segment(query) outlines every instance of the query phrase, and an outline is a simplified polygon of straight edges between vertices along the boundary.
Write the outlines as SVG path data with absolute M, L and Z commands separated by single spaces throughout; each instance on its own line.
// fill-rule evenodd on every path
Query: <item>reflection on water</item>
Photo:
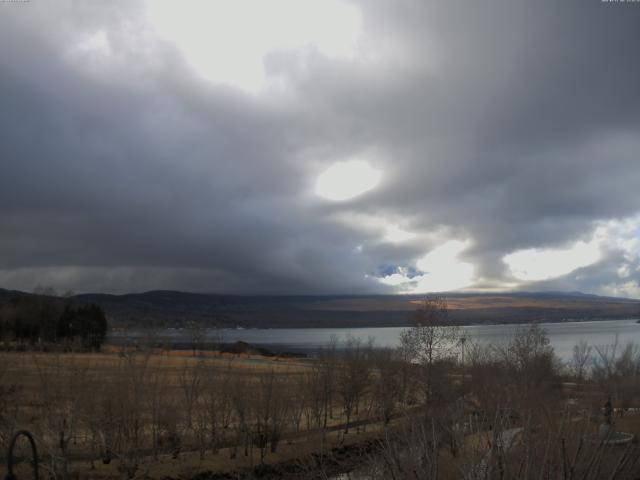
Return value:
M 248 329 L 244 330 L 224 329 L 220 331 L 211 330 L 207 333 L 212 342 L 221 331 L 225 343 L 243 341 L 253 345 L 269 347 L 284 351 L 312 353 L 320 347 L 329 343 L 333 337 L 342 342 L 350 336 L 365 341 L 373 337 L 377 346 L 394 347 L 399 344 L 399 334 L 405 328 L 397 327 L 386 328 L 344 328 L 276 329 Z M 573 346 L 582 339 L 593 345 L 608 345 L 614 343 L 617 334 L 620 343 L 626 343 L 632 340 L 640 344 L 640 326 L 635 319 L 619 320 L 554 323 L 544 323 L 540 324 L 547 330 L 552 345 L 560 358 L 567 360 L 571 357 Z M 482 343 L 499 343 L 508 341 L 519 325 L 473 325 L 464 327 L 467 338 Z M 160 337 L 169 341 L 188 341 L 188 331 L 177 329 L 167 329 L 160 332 Z M 143 337 L 145 332 L 122 332 L 113 335 L 118 336 Z

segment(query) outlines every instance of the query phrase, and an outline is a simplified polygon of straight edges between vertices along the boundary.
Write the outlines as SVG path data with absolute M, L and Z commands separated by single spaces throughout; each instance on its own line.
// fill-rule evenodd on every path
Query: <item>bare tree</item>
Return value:
M 2 353 L 0 355 L 0 447 L 4 452 L 11 437 L 16 429 L 20 407 L 20 402 L 17 401 L 20 393 L 16 380 L 13 376 L 12 368 L 15 367 L 15 356 Z
M 291 378 L 289 396 L 290 402 L 288 418 L 294 432 L 299 433 L 301 426 L 303 417 L 308 408 L 308 402 L 309 398 L 307 394 L 306 383 L 306 375 L 303 373 L 292 373 Z
M 194 321 L 190 321 L 187 325 L 187 331 L 189 335 L 190 344 L 193 354 L 193 356 L 197 356 L 200 351 L 204 346 L 206 338 L 206 331 L 204 327 L 199 323 Z
M 233 408 L 231 397 L 232 378 L 234 373 L 231 368 L 232 361 L 229 361 L 225 369 L 219 374 L 214 367 L 209 367 L 202 397 L 203 401 L 203 412 L 206 416 L 206 421 L 208 429 L 208 442 L 214 454 L 217 454 L 219 447 L 223 444 L 227 430 L 231 427 Z
M 323 372 L 319 362 L 315 362 L 310 370 L 302 375 L 303 389 L 302 398 L 307 428 L 309 430 L 314 426 L 318 428 L 323 427 L 323 415 L 327 401 L 325 393 Z
M 32 357 L 38 376 L 38 396 L 41 400 L 41 408 L 39 436 L 43 441 L 45 451 L 49 454 L 51 471 L 57 476 L 66 479 L 70 477 L 70 449 L 72 441 L 77 435 L 81 417 L 81 405 L 85 404 L 87 391 L 85 385 L 90 366 L 83 362 L 74 362 L 74 357 L 69 357 L 58 354 L 41 355 L 36 354 Z
M 250 444 L 249 439 L 249 420 L 251 403 L 251 399 L 249 393 L 252 386 L 248 380 L 239 376 L 237 376 L 231 379 L 230 386 L 230 398 L 234 413 L 234 421 L 232 425 L 234 430 L 235 436 L 233 440 L 233 447 L 230 451 L 230 458 L 236 458 L 238 447 L 244 446 L 244 455 L 248 457 Z
M 349 432 L 350 423 L 353 412 L 357 415 L 361 400 L 364 394 L 369 381 L 370 370 L 366 351 L 359 339 L 349 338 L 344 351 L 342 361 L 337 374 L 337 387 L 341 397 L 343 406 L 343 410 L 345 417 L 345 433 Z
M 519 326 L 506 347 L 497 347 L 496 350 L 503 360 L 508 372 L 512 374 L 510 380 L 524 388 L 520 391 L 525 395 L 529 388 L 550 380 L 554 378 L 558 367 L 557 360 L 545 329 L 534 323 L 526 326 Z
M 398 403 L 401 399 L 402 376 L 398 374 L 402 368 L 399 362 L 395 359 L 392 351 L 388 350 L 380 350 L 375 352 L 373 360 L 373 364 L 375 367 L 375 373 L 372 377 L 372 398 L 375 403 L 376 410 L 382 416 L 385 426 L 390 422 L 395 411 Z
M 508 378 L 503 357 L 499 357 L 495 348 L 491 345 L 487 345 L 471 341 L 467 341 L 466 350 L 466 356 L 467 370 L 469 374 L 469 388 L 476 400 L 478 409 L 491 416 L 496 412 L 498 408 L 508 397 L 509 388 L 504 382 Z
M 158 458 L 160 446 L 166 433 L 168 423 L 166 417 L 167 413 L 172 411 L 168 388 L 167 372 L 162 363 L 158 363 L 149 373 L 147 380 L 147 390 L 145 398 L 146 407 L 149 417 L 149 432 L 151 436 L 151 445 L 154 459 Z
M 459 340 L 463 333 L 461 328 L 453 323 L 449 317 L 446 298 L 437 296 L 423 300 L 412 316 L 413 326 L 402 332 L 400 340 L 402 348 L 411 359 L 421 364 L 424 368 L 425 391 L 428 399 L 432 396 L 434 367 L 437 362 L 456 355 Z
M 182 395 L 183 407 L 185 414 L 185 427 L 190 430 L 192 427 L 194 412 L 197 406 L 199 399 L 203 392 L 204 374 L 205 372 L 203 360 L 199 359 L 193 366 L 189 361 L 185 361 L 178 377 L 178 382 Z
M 104 457 L 104 463 L 110 462 L 115 457 L 118 461 L 117 467 L 122 479 L 132 479 L 137 475 L 144 457 L 145 437 L 147 418 L 146 410 L 148 403 L 146 396 L 148 392 L 148 381 L 152 369 L 150 365 L 150 353 L 143 353 L 133 351 L 122 353 L 119 358 L 119 362 L 112 371 L 111 378 L 105 379 L 105 388 L 100 409 L 101 420 L 100 428 L 103 439 Z
M 384 437 L 380 443 L 380 453 L 369 461 L 364 469 L 362 478 L 368 478 L 373 480 L 392 479 L 432 479 L 440 478 L 440 458 L 439 450 L 441 446 L 436 426 L 432 421 L 428 422 L 417 422 L 404 425 L 402 429 L 396 433 L 386 432 Z
M 219 324 L 215 324 L 212 334 L 213 345 L 218 354 L 221 354 L 224 344 L 224 334 L 223 330 Z
M 332 336 L 329 344 L 320 350 L 319 359 L 315 366 L 317 370 L 315 380 L 319 389 L 317 393 L 321 402 L 323 419 L 322 425 L 325 429 L 328 423 L 328 419 L 333 418 L 333 406 L 334 394 L 336 387 L 336 371 L 338 363 L 336 350 L 338 341 L 336 336 Z
M 592 348 L 585 339 L 581 339 L 578 344 L 574 345 L 573 349 L 573 353 L 571 361 L 571 367 L 578 381 L 582 381 L 584 378 L 587 365 L 591 358 Z
M 639 396 L 640 366 L 640 349 L 634 342 L 628 342 L 624 347 L 620 347 L 618 335 L 616 335 L 613 344 L 595 346 L 596 355 L 593 360 L 592 375 L 594 380 L 599 383 L 602 389 L 614 396 L 616 402 L 622 407 L 620 413 L 632 403 L 635 398 Z

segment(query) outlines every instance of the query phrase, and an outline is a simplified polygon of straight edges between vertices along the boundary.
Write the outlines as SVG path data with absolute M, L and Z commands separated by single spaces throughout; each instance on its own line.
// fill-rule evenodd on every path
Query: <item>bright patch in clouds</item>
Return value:
M 565 249 L 532 249 L 520 250 L 505 256 L 503 260 L 509 267 L 512 275 L 517 279 L 523 281 L 539 281 L 553 279 L 568 274 L 577 269 L 589 266 L 597 262 L 601 257 L 599 242 L 595 239 L 589 242 L 576 242 L 572 247 Z
M 110 61 L 113 60 L 114 51 L 111 46 L 107 32 L 101 29 L 78 39 L 77 43 L 70 46 L 66 53 L 66 58 L 72 62 L 83 66 L 86 72 L 98 75 L 104 74 L 108 70 Z
M 111 53 L 111 49 L 107 34 L 104 30 L 99 30 L 87 36 L 78 43 L 75 47 L 75 52 L 79 53 L 107 55 Z
M 385 234 L 383 238 L 386 241 L 392 243 L 403 243 L 413 239 L 416 237 L 416 234 L 408 231 L 404 230 L 398 226 L 393 224 L 388 224 L 385 229 Z
M 332 212 L 329 217 L 332 220 L 341 225 L 360 232 L 367 237 L 378 237 L 378 242 L 382 243 L 401 244 L 427 237 L 423 232 L 413 232 L 404 228 L 410 224 L 407 220 L 397 216 L 389 216 L 382 214 L 376 214 L 357 212 L 350 210 L 347 211 L 342 211 Z
M 147 0 L 148 17 L 157 32 L 175 44 L 195 70 L 212 82 L 229 84 L 251 92 L 258 92 L 265 83 L 264 57 L 270 52 L 281 50 L 294 50 L 309 49 L 317 51 L 328 57 L 349 58 L 355 54 L 362 23 L 360 10 L 354 6 L 338 0 L 180 0 Z
M 334 164 L 326 170 L 318 177 L 315 187 L 315 193 L 319 196 L 326 199 L 334 201 L 343 201 L 351 199 L 364 193 L 372 189 L 378 185 L 382 176 L 382 172 L 372 167 L 369 163 L 359 160 L 351 160 L 353 161 L 338 162 Z
M 474 268 L 472 264 L 462 261 L 458 256 L 469 247 L 470 242 L 466 241 L 450 240 L 430 252 L 415 263 L 420 274 L 413 276 L 409 276 L 407 268 L 399 268 L 397 272 L 378 279 L 382 284 L 398 287 L 404 293 L 419 293 L 451 291 L 468 287 L 472 285 L 474 278 Z

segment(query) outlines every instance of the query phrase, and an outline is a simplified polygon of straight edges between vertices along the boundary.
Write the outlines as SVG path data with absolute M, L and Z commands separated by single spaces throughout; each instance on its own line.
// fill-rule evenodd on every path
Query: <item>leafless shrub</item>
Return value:
M 593 348 L 588 344 L 586 340 L 581 339 L 578 344 L 574 345 L 571 363 L 572 370 L 578 381 L 582 381 L 584 379 L 588 365 L 592 357 L 592 352 Z
M 613 396 L 614 402 L 621 407 L 620 411 L 621 415 L 624 410 L 640 398 L 640 348 L 633 342 L 629 342 L 623 346 L 620 345 L 618 336 L 616 335 L 613 344 L 594 346 L 596 353 L 593 359 L 592 374 L 594 380 L 602 390 Z
M 21 405 L 19 401 L 20 392 L 13 375 L 12 369 L 15 362 L 13 356 L 0 353 L 0 447 L 3 451 L 8 447 L 8 443 L 16 429 Z
M 90 366 L 84 362 L 63 362 L 61 354 L 55 354 L 45 355 L 33 355 L 32 359 L 37 373 L 37 397 L 40 401 L 39 407 L 40 411 L 39 420 L 36 430 L 41 443 L 43 452 L 49 460 L 50 473 L 57 478 L 69 479 L 69 468 L 71 443 L 76 440 L 81 418 L 81 406 L 88 404 L 87 389 L 83 387 L 86 382 Z
M 205 384 L 202 398 L 203 402 L 202 414 L 206 415 L 206 424 L 208 428 L 208 442 L 214 454 L 218 452 L 219 447 L 226 441 L 226 434 L 231 425 L 233 413 L 233 406 L 231 397 L 232 379 L 233 373 L 230 362 L 224 371 L 219 373 L 213 369 L 209 370 Z

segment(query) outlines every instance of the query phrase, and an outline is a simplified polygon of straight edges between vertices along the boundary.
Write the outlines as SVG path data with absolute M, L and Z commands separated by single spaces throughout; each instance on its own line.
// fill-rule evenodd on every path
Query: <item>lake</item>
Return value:
M 314 353 L 321 347 L 328 344 L 333 336 L 343 343 L 349 336 L 366 341 L 370 338 L 375 339 L 375 345 L 383 347 L 398 347 L 400 332 L 405 329 L 401 327 L 386 327 L 382 328 L 314 328 L 304 329 L 300 328 L 286 329 L 223 329 L 219 331 L 211 330 L 207 332 L 208 339 L 214 341 L 218 332 L 222 332 L 223 342 L 228 343 L 243 341 L 253 345 L 268 348 L 273 350 L 303 353 Z M 559 357 L 564 360 L 571 359 L 573 346 L 583 339 L 593 346 L 613 344 L 617 335 L 621 345 L 633 340 L 640 345 L 640 326 L 635 319 L 618 320 L 548 323 L 539 324 L 547 331 L 552 346 Z M 520 325 L 510 324 L 502 325 L 478 325 L 464 326 L 465 334 L 472 341 L 497 344 L 508 341 Z M 156 334 L 164 341 L 179 343 L 189 341 L 189 331 L 182 329 L 166 329 Z M 121 339 L 128 337 L 132 339 L 145 337 L 144 331 L 128 331 L 126 332 L 114 332 L 111 337 Z

